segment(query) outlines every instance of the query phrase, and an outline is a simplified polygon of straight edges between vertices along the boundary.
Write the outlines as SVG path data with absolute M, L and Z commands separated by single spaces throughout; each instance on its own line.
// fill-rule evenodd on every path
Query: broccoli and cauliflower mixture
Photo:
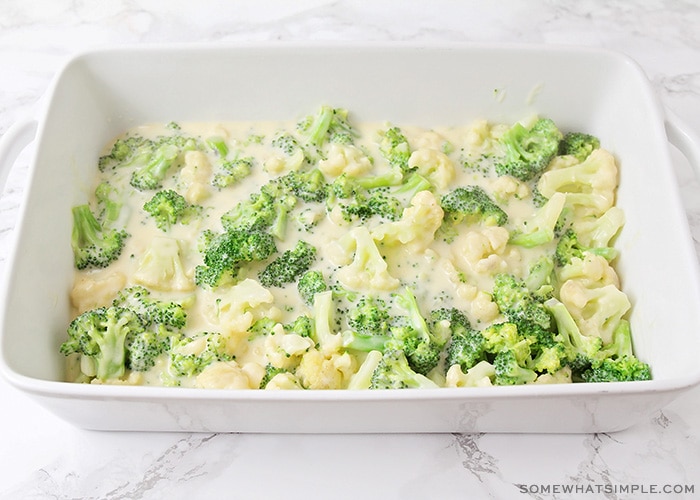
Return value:
M 94 190 L 86 204 L 74 207 L 72 241 L 76 270 L 71 299 L 75 314 L 60 350 L 66 357 L 70 382 L 240 389 L 389 389 L 650 380 L 650 367 L 633 355 L 628 315 L 631 305 L 613 266 L 619 254 L 612 242 L 624 224 L 624 212 L 614 205 L 619 172 L 614 158 L 595 137 L 579 131 L 565 133 L 549 118 L 535 117 L 511 125 L 480 120 L 467 126 L 424 129 L 408 125 L 355 123 L 347 110 L 324 106 L 295 123 L 174 123 L 136 127 L 115 140 L 99 159 Z

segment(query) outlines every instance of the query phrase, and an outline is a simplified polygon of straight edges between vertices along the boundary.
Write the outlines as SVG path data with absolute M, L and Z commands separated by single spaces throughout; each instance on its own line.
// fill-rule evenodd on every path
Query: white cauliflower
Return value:
M 329 148 L 326 159 L 320 160 L 318 164 L 319 170 L 329 177 L 336 177 L 344 173 L 350 176 L 355 177 L 363 175 L 370 171 L 373 167 L 371 162 L 364 152 L 352 145 L 332 143 Z
M 470 272 L 476 274 L 485 274 L 492 275 L 497 273 L 504 272 L 508 269 L 508 263 L 505 258 L 505 254 L 510 235 L 507 229 L 499 226 L 486 226 L 481 228 L 468 231 L 457 238 L 452 246 L 453 256 L 458 269 L 464 272 Z
M 346 257 L 352 258 L 351 263 L 340 268 L 336 274 L 337 279 L 345 286 L 353 290 L 360 290 L 364 289 L 390 291 L 396 289 L 400 284 L 399 280 L 391 276 L 388 271 L 388 265 L 379 251 L 375 242 L 367 228 L 363 226 L 354 228 L 338 242 L 343 249 Z
M 185 153 L 184 162 L 184 166 L 180 169 L 179 178 L 184 188 L 184 198 L 191 204 L 198 204 L 210 195 L 210 181 L 212 173 L 212 167 L 206 154 L 200 151 L 189 151 Z
M 435 233 L 442 223 L 444 213 L 434 195 L 429 191 L 420 191 L 411 199 L 410 206 L 405 209 L 400 220 L 381 224 L 374 229 L 371 234 L 374 240 L 387 244 L 399 243 L 405 245 L 410 244 L 414 250 L 422 250 L 426 248 L 433 242 Z
M 448 188 L 451 184 L 455 176 L 455 171 L 453 162 L 447 155 L 440 151 L 430 148 L 422 148 L 414 151 L 409 158 L 408 163 L 408 167 L 417 169 L 417 172 L 427 178 L 433 185 L 442 190 Z
M 117 293 L 125 287 L 126 283 L 126 276 L 120 272 L 113 271 L 106 273 L 97 273 L 79 277 L 75 282 L 70 293 L 71 302 L 79 314 L 91 309 L 109 305 L 112 301 Z
M 182 263 L 180 243 L 175 239 L 162 236 L 158 236 L 153 238 L 149 246 L 139 261 L 138 267 L 133 276 L 136 282 L 156 290 L 165 291 L 189 291 L 194 290 L 195 286 L 191 273 L 186 271 Z
M 313 349 L 304 354 L 298 367 L 295 373 L 301 382 L 304 388 L 311 389 L 344 389 L 348 384 L 351 377 L 357 370 L 357 361 L 355 357 L 346 352 L 342 354 L 338 352 L 324 353 L 315 349 Z
M 452 365 L 447 371 L 446 378 L 445 387 L 487 387 L 492 385 L 492 378 L 496 376 L 494 366 L 486 361 L 481 361 L 467 371 L 465 375 L 462 371 L 459 364 Z
M 205 367 L 200 374 L 196 376 L 195 386 L 201 388 L 224 389 L 250 389 L 255 388 L 244 369 L 234 361 L 216 361 Z
M 254 279 L 247 278 L 227 290 L 224 295 L 216 298 L 215 303 L 208 312 L 211 321 L 216 324 L 224 331 L 229 334 L 245 335 L 248 329 L 256 320 L 265 315 L 269 315 L 269 311 L 274 301 L 274 297 L 271 292 Z

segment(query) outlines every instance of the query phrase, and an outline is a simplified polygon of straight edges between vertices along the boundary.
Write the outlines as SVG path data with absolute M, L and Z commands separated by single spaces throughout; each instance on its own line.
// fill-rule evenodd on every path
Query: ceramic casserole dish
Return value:
M 612 432 L 634 425 L 700 382 L 700 288 L 697 260 L 670 160 L 669 137 L 696 163 L 698 146 L 682 127 L 667 119 L 641 69 L 619 53 L 574 48 L 449 45 L 359 45 L 323 45 L 183 46 L 108 49 L 80 54 L 69 60 L 56 77 L 37 116 L 16 125 L 4 136 L 0 156 L 5 175 L 17 151 L 33 140 L 33 153 L 25 195 L 1 292 L 0 367 L 10 383 L 65 420 L 87 429 L 156 431 L 349 433 L 372 432 Z M 654 380 L 642 382 L 384 391 L 246 391 L 88 385 L 64 382 L 64 358 L 58 352 L 70 319 L 69 294 L 73 277 L 71 245 L 71 206 L 85 202 L 98 155 L 107 143 L 128 128 L 150 122 L 240 120 L 292 120 L 323 103 L 349 108 L 358 120 L 395 122 L 424 126 L 466 124 L 478 118 L 510 123 L 535 113 L 552 118 L 563 130 L 581 130 L 598 136 L 618 160 L 621 172 L 618 205 L 626 212 L 627 224 L 616 244 L 623 255 L 617 266 L 624 288 L 634 305 L 630 317 L 637 356 L 651 365 Z

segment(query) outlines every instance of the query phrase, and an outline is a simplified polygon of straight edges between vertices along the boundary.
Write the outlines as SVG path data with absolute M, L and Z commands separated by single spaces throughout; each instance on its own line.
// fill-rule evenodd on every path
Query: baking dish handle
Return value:
M 669 142 L 674 146 L 685 156 L 694 172 L 696 179 L 700 180 L 700 138 L 691 127 L 682 120 L 673 114 L 667 112 L 667 117 L 665 121 L 665 128 Z
M 3 190 L 10 171 L 15 161 L 24 148 L 33 141 L 36 135 L 38 123 L 36 119 L 27 118 L 16 122 L 10 126 L 6 132 L 0 138 L 0 192 Z

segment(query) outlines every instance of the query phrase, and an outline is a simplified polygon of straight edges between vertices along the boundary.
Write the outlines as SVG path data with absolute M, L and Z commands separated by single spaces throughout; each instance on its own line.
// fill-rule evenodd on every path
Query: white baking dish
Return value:
M 698 266 L 672 169 L 665 123 L 684 148 L 697 155 L 697 143 L 665 118 L 642 71 L 630 60 L 614 53 L 568 48 L 536 47 L 361 45 L 325 46 L 287 45 L 281 46 L 127 48 L 86 53 L 69 60 L 50 88 L 41 116 L 17 125 L 3 140 L 0 163 L 11 164 L 13 153 L 37 131 L 26 194 L 2 291 L 1 367 L 10 382 L 64 419 L 84 428 L 118 430 L 286 432 L 585 432 L 621 430 L 640 421 L 700 381 L 700 296 Z M 618 270 L 634 306 L 631 316 L 637 355 L 652 365 L 654 380 L 649 382 L 396 391 L 235 391 L 83 385 L 62 382 L 64 357 L 57 353 L 69 320 L 68 294 L 72 278 L 70 206 L 86 200 L 85 180 L 92 177 L 100 148 L 125 129 L 145 122 L 294 119 L 323 103 L 350 108 L 358 120 L 383 120 L 424 126 L 468 123 L 478 117 L 510 122 L 537 113 L 553 118 L 563 130 L 582 130 L 597 135 L 621 162 L 620 206 L 626 211 L 627 225 L 617 243 L 623 254 Z

